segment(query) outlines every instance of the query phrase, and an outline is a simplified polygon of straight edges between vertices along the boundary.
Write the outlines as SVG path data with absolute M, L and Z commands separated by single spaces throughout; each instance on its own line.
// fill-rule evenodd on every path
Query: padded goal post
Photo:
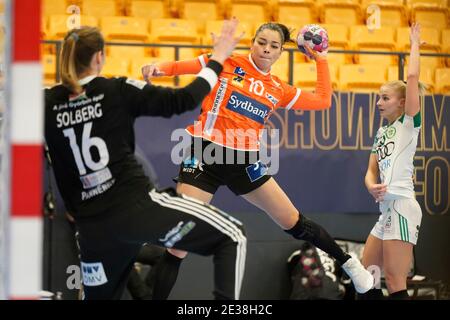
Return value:
M 42 73 L 40 59 L 40 43 L 41 5 L 40 0 L 4 0 L 4 29 L 6 33 L 4 44 L 4 92 L 6 97 L 2 116 L 1 185 L 2 234 L 0 238 L 0 299 L 38 299 L 42 284 L 43 238 L 42 199 L 42 154 L 44 113 L 43 108 Z

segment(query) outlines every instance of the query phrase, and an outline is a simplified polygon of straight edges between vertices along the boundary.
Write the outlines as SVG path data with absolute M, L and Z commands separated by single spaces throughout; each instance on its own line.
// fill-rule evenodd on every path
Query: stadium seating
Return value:
M 264 0 L 229 0 L 226 5 L 226 17 L 237 17 L 241 21 L 249 22 L 262 21 L 270 21 L 272 14 L 272 9 L 269 2 Z
M 313 23 L 318 23 L 318 15 L 317 8 L 313 0 L 279 0 L 273 11 L 274 13 L 274 20 L 284 24 L 291 28 L 300 29 L 303 25 Z
M 52 54 L 43 54 L 41 58 L 42 65 L 43 71 L 43 77 L 44 85 L 52 85 L 55 83 L 56 73 L 56 56 Z
M 423 83 L 427 85 L 429 93 L 431 93 L 435 92 L 436 86 L 435 77 L 435 73 L 434 69 L 430 68 L 421 68 L 421 71 L 419 80 Z M 398 66 L 389 66 L 388 69 L 387 80 L 390 81 L 397 80 L 399 79 L 398 70 Z M 404 67 L 403 79 L 406 80 L 407 78 L 407 66 Z
M 120 11 L 118 10 L 116 2 L 113 0 L 83 0 L 81 6 L 82 14 L 87 15 L 94 16 L 98 18 L 109 16 L 114 16 L 119 15 Z
M 127 76 L 129 73 L 129 67 L 130 61 L 127 59 L 115 57 L 107 57 L 105 60 L 105 64 L 103 68 L 102 73 L 105 77 L 123 76 Z
M 361 8 L 358 0 L 317 0 L 320 5 L 320 19 L 322 23 L 333 24 L 356 25 L 361 23 L 362 17 Z
M 411 20 L 420 22 L 424 27 L 443 29 L 448 26 L 448 17 L 449 13 L 447 1 L 445 0 L 426 0 L 428 1 L 420 0 L 407 0 L 408 5 L 410 8 L 411 16 Z
M 126 7 L 126 12 L 128 16 L 149 19 L 156 19 L 169 18 L 170 16 L 169 0 L 131 0 Z
M 70 20 L 76 18 L 68 15 L 51 15 L 48 19 L 48 25 L 46 33 L 46 39 L 62 39 L 67 32 L 69 31 L 71 26 L 73 26 L 78 22 Z M 96 26 L 98 25 L 98 21 L 96 17 L 90 16 L 80 16 L 80 21 L 79 21 L 81 25 Z
M 149 36 L 148 31 L 148 23 L 146 19 L 133 17 L 102 17 L 100 24 L 105 39 L 110 40 L 131 40 L 144 41 L 148 40 Z
M 286 82 L 288 82 L 289 78 L 289 56 L 287 52 L 283 52 L 278 60 L 271 68 L 271 74 L 275 75 L 282 80 Z
M 421 28 L 421 39 L 427 43 L 421 46 L 421 53 L 438 53 L 441 51 L 440 34 L 439 30 L 434 29 L 430 28 Z M 399 51 L 408 52 L 410 44 L 409 41 L 409 35 L 410 29 L 407 27 L 403 28 L 398 28 L 396 37 L 397 49 Z M 442 59 L 438 57 L 429 57 L 421 56 L 421 65 L 425 67 L 429 67 L 434 69 L 442 65 Z
M 99 26 L 107 41 L 120 42 L 163 44 L 212 45 L 210 32 L 219 33 L 225 17 L 237 16 L 241 21 L 237 33 L 246 32 L 239 46 L 249 46 L 256 30 L 262 23 L 269 21 L 277 21 L 291 27 L 293 39 L 301 27 L 309 23 L 318 23 L 328 31 L 331 50 L 399 51 L 407 53 L 409 49 L 409 24 L 417 20 L 422 26 L 422 37 L 426 44 L 421 47 L 421 53 L 450 53 L 450 45 L 449 4 L 447 0 L 249 0 L 50 0 L 43 0 L 42 35 L 44 39 L 55 40 L 61 39 L 68 30 L 68 20 L 72 12 L 68 12 L 69 5 L 78 5 L 81 9 L 81 24 Z M 336 77 L 351 64 L 358 70 L 365 65 L 376 65 L 386 69 L 386 74 L 389 79 L 398 77 L 397 56 L 383 55 L 348 54 L 328 53 L 328 59 L 335 87 L 351 88 L 356 85 L 352 81 L 348 82 L 345 75 Z M 135 46 L 116 46 L 108 45 L 106 51 L 109 58 L 122 58 L 132 61 L 142 59 L 174 59 L 174 48 L 147 48 Z M 422 71 L 421 80 L 427 83 L 438 93 L 437 71 L 450 66 L 450 58 L 429 57 L 421 56 Z M 288 80 L 289 69 L 288 54 L 284 53 L 280 59 L 272 68 L 272 72 L 284 80 Z M 295 67 L 307 71 L 314 66 L 302 53 L 294 51 Z M 192 58 L 211 49 L 179 49 L 179 59 Z M 54 45 L 44 44 L 43 55 L 56 54 Z M 372 5 L 376 5 L 380 12 L 379 20 L 376 11 L 367 9 Z M 286 49 L 296 49 L 295 44 L 285 44 Z M 247 53 L 248 49 L 237 49 L 235 53 Z M 374 31 L 369 31 L 366 23 L 373 27 Z M 162 84 L 165 79 L 158 79 Z M 406 53 L 406 64 L 409 57 Z M 364 69 L 365 74 L 371 71 Z M 364 90 L 366 85 L 362 84 Z
M 238 36 L 243 32 L 245 32 L 239 44 L 243 46 L 249 46 L 256 30 L 254 29 L 260 25 L 260 23 L 255 24 L 250 22 L 243 21 L 239 23 L 236 33 Z M 213 33 L 217 35 L 220 34 L 221 29 L 223 24 L 223 21 L 214 20 L 206 21 L 205 34 L 201 42 L 205 45 L 212 45 L 211 35 L 209 34 Z
M 394 29 L 391 27 L 382 27 L 378 29 L 370 30 L 365 26 L 352 26 L 350 29 L 350 43 L 354 50 L 369 51 L 394 51 L 395 45 Z M 361 54 L 359 55 L 355 55 L 355 62 L 362 64 L 375 64 L 385 66 L 391 65 L 396 62 L 395 57 L 388 55 L 376 55 Z
M 403 0 L 362 0 L 361 5 L 362 11 L 366 13 L 366 22 L 370 17 L 369 23 L 373 23 L 371 19 L 379 19 L 379 21 L 374 21 L 380 23 L 379 27 L 380 26 L 395 27 L 402 27 L 408 25 L 408 19 L 407 10 L 404 5 Z M 372 8 L 375 4 L 375 10 L 379 10 L 379 16 Z
M 446 95 L 450 95 L 450 68 L 438 68 L 437 70 L 436 68 L 435 79 L 435 84 L 436 84 L 435 88 L 437 93 L 440 93 Z
M 345 91 L 366 92 L 374 92 L 378 91 L 380 86 L 386 81 L 386 69 L 379 66 L 373 65 L 343 65 L 339 67 L 339 73 L 340 89 Z
M 67 11 L 68 4 L 65 0 L 61 1 L 49 0 L 42 0 L 41 9 L 42 7 L 42 15 L 46 17 L 50 16 L 51 15 L 58 15 L 67 14 L 66 9 Z
M 441 36 L 442 50 L 443 53 L 450 54 L 450 29 L 444 29 L 446 30 L 442 30 Z M 448 57 L 445 59 L 447 67 L 450 67 L 450 57 Z
M 329 50 L 346 50 L 350 49 L 349 40 L 349 33 L 347 25 L 331 24 L 320 24 L 327 32 L 329 36 Z M 328 53 L 327 58 L 330 64 L 337 66 L 349 63 L 351 62 L 351 55 L 347 55 L 339 53 Z
M 294 85 L 299 87 L 303 90 L 313 91 L 315 89 L 317 81 L 317 72 L 315 63 L 296 63 L 294 67 Z M 329 65 L 330 75 L 333 89 L 336 89 L 338 86 L 337 69 L 334 65 Z
M 181 19 L 155 19 L 150 22 L 151 37 L 151 41 L 157 44 L 165 44 L 196 45 L 200 44 L 201 39 L 196 32 L 197 27 L 194 21 Z M 154 56 L 166 57 L 166 59 L 173 60 L 175 59 L 175 52 L 174 48 L 160 47 L 154 50 Z M 197 56 L 200 51 L 197 49 L 184 48 L 180 50 L 180 59 L 188 59 Z

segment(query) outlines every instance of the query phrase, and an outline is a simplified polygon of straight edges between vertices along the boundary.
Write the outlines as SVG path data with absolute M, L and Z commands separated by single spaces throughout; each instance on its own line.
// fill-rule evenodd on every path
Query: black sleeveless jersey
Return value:
M 67 88 L 61 85 L 45 90 L 45 136 L 59 190 L 64 200 L 67 209 L 76 217 L 88 216 L 102 213 L 113 207 L 128 201 L 132 201 L 138 190 L 145 190 L 149 185 L 149 181 L 134 156 L 135 141 L 133 125 L 137 116 L 159 116 L 166 117 L 194 109 L 211 89 L 209 82 L 200 76 L 185 88 L 175 89 L 149 85 L 144 82 L 125 78 L 114 78 L 110 79 L 92 76 L 82 80 L 83 93 L 74 97 Z M 213 63 L 208 65 L 218 75 L 221 70 L 220 64 Z

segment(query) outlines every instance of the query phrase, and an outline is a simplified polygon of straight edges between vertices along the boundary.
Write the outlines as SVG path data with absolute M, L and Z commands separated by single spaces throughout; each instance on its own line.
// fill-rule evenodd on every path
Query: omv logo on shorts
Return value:
M 93 263 L 89 263 L 81 262 L 81 269 L 82 273 L 83 283 L 86 286 L 99 286 L 104 284 L 108 282 L 104 269 L 103 265 L 101 262 Z
M 226 108 L 233 111 L 238 113 L 259 123 L 264 124 L 264 121 L 271 110 L 263 104 L 257 101 L 246 96 L 236 92 L 232 92 L 227 104 Z

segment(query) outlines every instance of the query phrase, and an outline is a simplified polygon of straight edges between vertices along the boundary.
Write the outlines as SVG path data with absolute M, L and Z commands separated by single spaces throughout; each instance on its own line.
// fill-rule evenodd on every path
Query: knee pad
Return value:
M 313 243 L 313 241 L 320 232 L 320 231 L 315 223 L 304 216 L 303 215 L 299 215 L 299 220 L 294 227 L 290 229 L 284 231 L 291 235 L 295 238 L 300 240 L 304 240 Z

